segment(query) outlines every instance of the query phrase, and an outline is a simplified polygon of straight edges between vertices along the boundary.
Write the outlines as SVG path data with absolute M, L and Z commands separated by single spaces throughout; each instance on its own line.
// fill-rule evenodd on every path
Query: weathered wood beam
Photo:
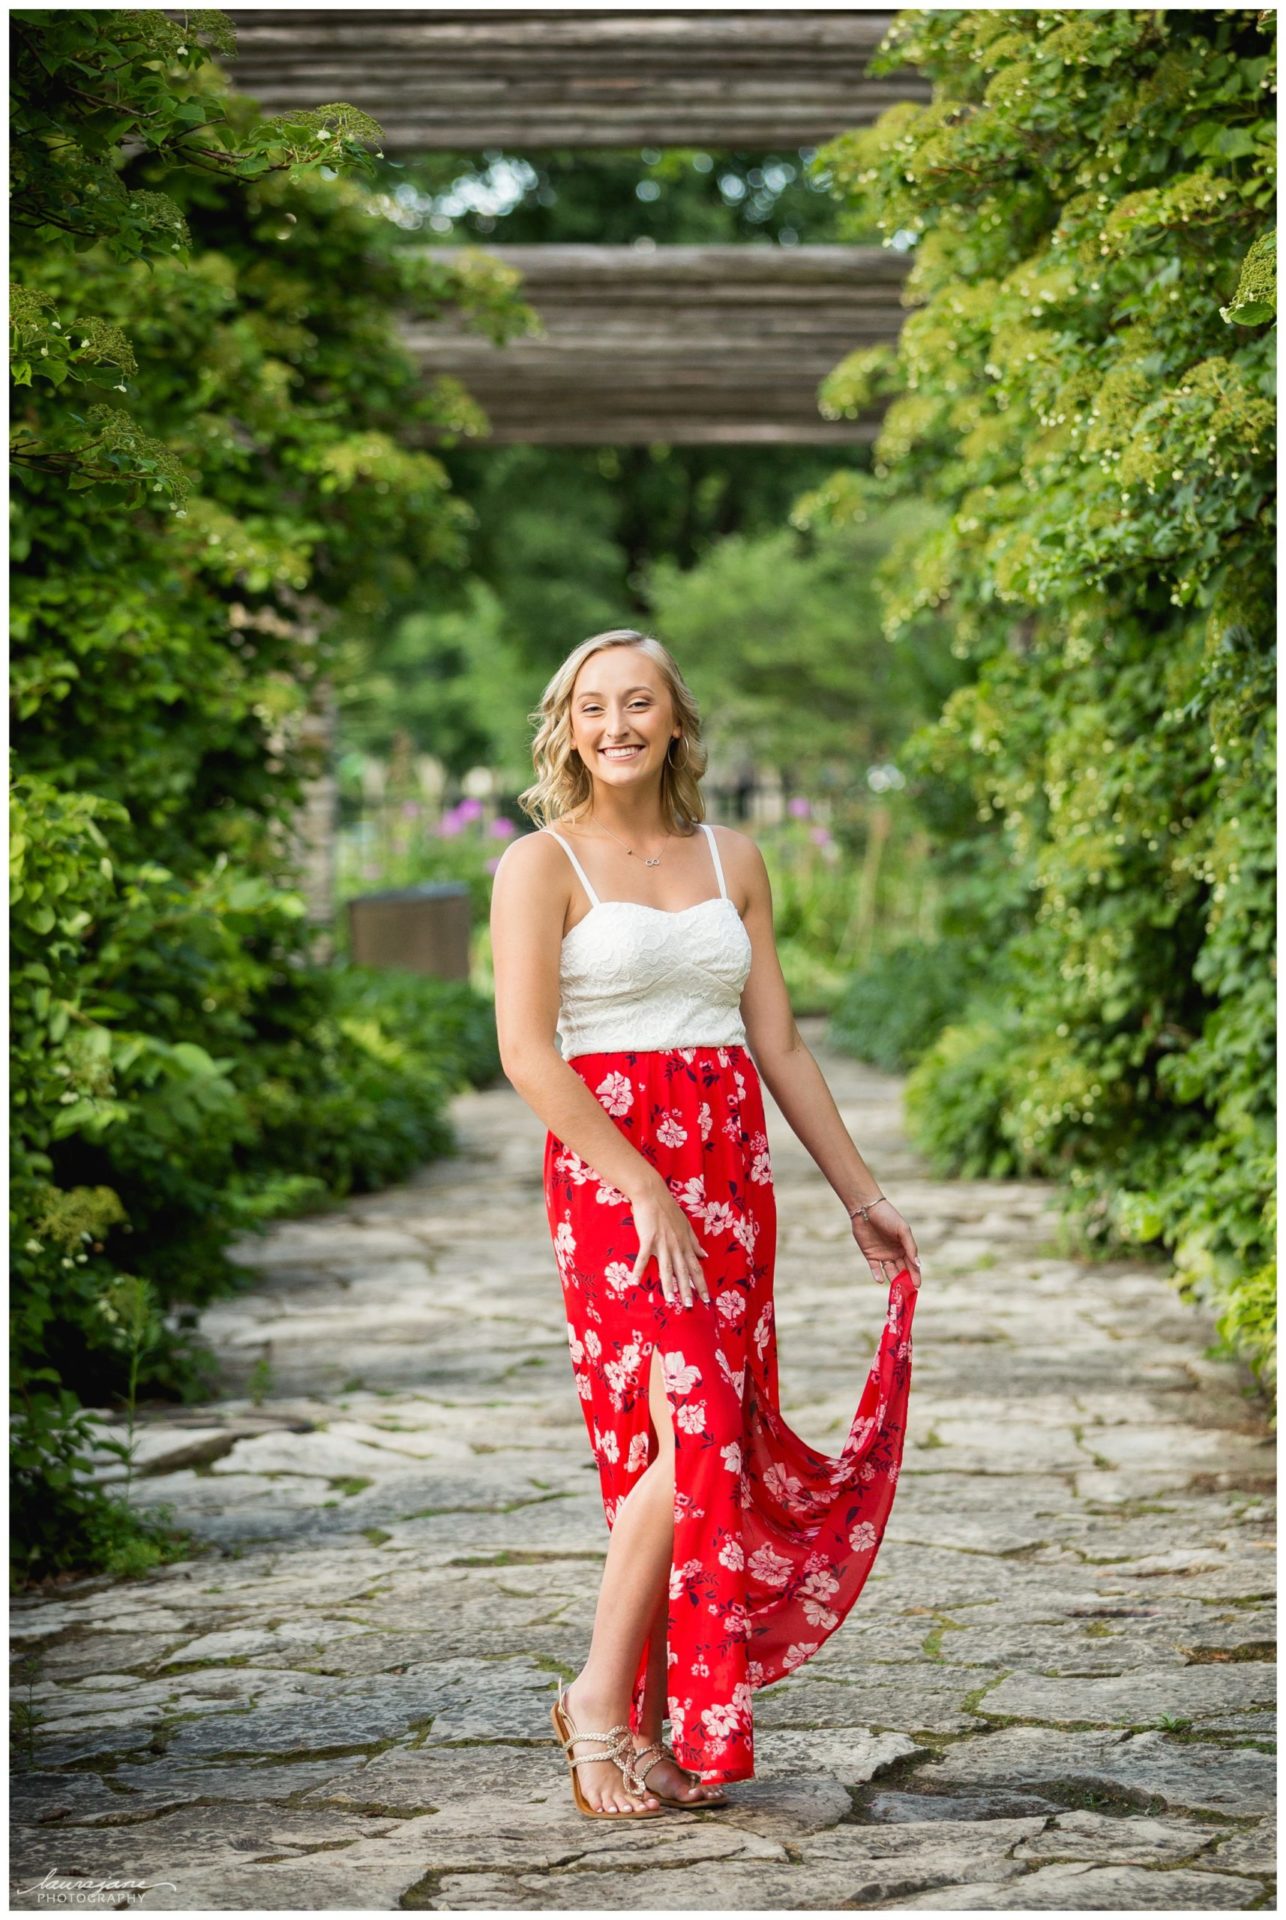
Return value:
M 815 144 L 848 128 L 869 123 L 896 100 L 929 98 L 928 82 L 911 72 L 867 78 L 866 66 L 895 15 L 868 11 L 778 13 L 370 10 L 366 9 L 231 9 L 239 46 L 227 66 L 235 85 L 273 113 L 340 97 L 370 113 L 384 129 L 386 151 L 667 145 L 777 149 Z
M 497 347 L 454 320 L 403 319 L 402 334 L 427 379 L 448 374 L 461 380 L 490 417 L 492 443 L 845 444 L 871 439 L 879 413 L 854 421 L 824 421 L 817 408 L 817 385 L 853 347 L 896 338 L 903 315 L 901 296 L 908 258 L 885 249 L 835 246 L 789 248 L 755 245 L 691 247 L 498 246 L 485 251 L 521 273 L 523 291 L 546 331 Z M 430 258 L 450 259 L 457 249 L 433 246 L 424 250 Z

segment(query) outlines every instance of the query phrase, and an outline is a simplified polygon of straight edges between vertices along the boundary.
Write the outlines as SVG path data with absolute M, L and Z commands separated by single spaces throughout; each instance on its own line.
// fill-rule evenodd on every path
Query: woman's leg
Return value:
M 654 1347 L 649 1382 L 649 1407 L 658 1442 L 657 1454 L 624 1499 L 614 1520 L 587 1662 L 566 1691 L 572 1721 L 585 1728 L 602 1728 L 628 1721 L 631 1692 L 645 1635 L 651 1634 L 645 1705 L 647 1731 L 633 1741 L 637 1749 L 660 1737 L 666 1697 L 666 1622 L 673 1541 L 674 1441 L 672 1419 L 658 1354 Z M 614 1764 L 606 1762 L 577 1769 L 590 1805 L 620 1812 L 637 1805 Z M 668 1794 L 688 1797 L 697 1803 L 718 1793 L 718 1788 L 694 1785 L 668 1760 L 649 1771 L 649 1781 Z M 656 1804 L 655 1793 L 647 1792 L 647 1804 Z
M 670 1438 L 669 1450 L 661 1449 L 622 1501 L 613 1522 L 587 1662 L 566 1691 L 569 1713 L 579 1727 L 604 1729 L 629 1719 L 631 1692 L 644 1638 L 655 1613 L 658 1592 L 667 1592 L 673 1540 L 673 1437 L 657 1352 L 654 1348 L 648 1400 L 659 1437 L 663 1428 Z M 613 1762 L 578 1768 L 582 1788 L 591 1806 L 623 1812 L 638 1806 Z M 655 1398 L 658 1388 L 665 1411 L 658 1421 Z M 590 1744 L 572 1753 L 595 1751 Z M 646 1804 L 659 1804 L 649 1791 Z

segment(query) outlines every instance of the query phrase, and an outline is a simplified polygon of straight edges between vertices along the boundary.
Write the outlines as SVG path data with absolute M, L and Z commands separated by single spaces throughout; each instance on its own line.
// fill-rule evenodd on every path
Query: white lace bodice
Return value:
M 657 909 L 634 901 L 600 901 L 569 843 L 552 828 L 544 829 L 564 848 L 592 904 L 590 910 L 564 937 L 561 948 L 559 1039 L 564 1059 L 583 1053 L 623 1050 L 646 1051 L 685 1046 L 746 1044 L 739 1000 L 752 963 L 751 939 L 727 891 L 715 835 L 704 822 L 720 893 L 682 910 Z

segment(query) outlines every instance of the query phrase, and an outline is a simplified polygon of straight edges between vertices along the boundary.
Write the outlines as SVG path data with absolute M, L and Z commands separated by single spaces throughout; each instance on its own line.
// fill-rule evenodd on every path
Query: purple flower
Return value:
M 515 823 L 505 817 L 501 816 L 493 820 L 489 828 L 489 837 L 500 839 L 507 839 L 513 836 L 516 830 Z
M 473 797 L 466 797 L 459 802 L 456 811 L 461 821 L 475 820 L 481 816 L 483 809 L 481 801 Z
M 460 833 L 463 824 L 457 810 L 453 809 L 444 814 L 436 829 L 438 835 L 445 838 L 454 837 Z
M 807 818 L 811 816 L 811 804 L 805 796 L 792 796 L 787 803 L 787 809 L 790 815 L 796 818 Z
M 823 826 L 818 826 L 811 828 L 809 836 L 815 845 L 823 847 L 832 844 L 832 838 L 827 828 Z

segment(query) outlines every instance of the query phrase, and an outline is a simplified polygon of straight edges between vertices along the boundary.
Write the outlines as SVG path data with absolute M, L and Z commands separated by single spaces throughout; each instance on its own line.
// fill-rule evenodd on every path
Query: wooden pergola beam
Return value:
M 878 410 L 858 420 L 827 421 L 817 411 L 817 384 L 853 348 L 896 338 L 903 315 L 901 293 L 908 257 L 885 249 L 839 246 L 789 247 L 758 245 L 659 247 L 565 245 L 489 247 L 484 251 L 522 273 L 524 294 L 546 331 L 497 347 L 453 319 L 404 320 L 403 335 L 426 377 L 458 377 L 490 416 L 489 443 L 584 444 L 852 444 L 870 440 L 878 425 Z M 456 249 L 430 246 L 428 256 L 449 260 Z
M 817 144 L 851 127 L 868 124 L 894 101 L 930 98 L 928 81 L 910 72 L 868 79 L 866 65 L 895 16 L 892 12 L 699 12 L 449 11 L 338 9 L 231 9 L 238 40 L 236 57 L 225 63 L 235 86 L 273 113 L 341 98 L 371 114 L 383 127 L 386 151 L 398 154 L 433 149 L 625 148 L 643 145 L 782 150 Z

